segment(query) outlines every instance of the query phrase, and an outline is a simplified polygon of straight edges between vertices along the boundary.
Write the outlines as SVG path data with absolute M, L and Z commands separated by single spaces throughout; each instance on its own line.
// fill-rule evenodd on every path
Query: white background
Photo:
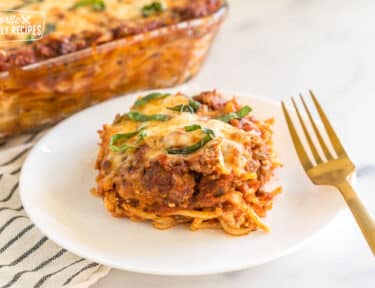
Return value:
M 232 0 L 230 14 L 218 37 L 206 63 L 201 72 L 191 83 L 209 88 L 224 88 L 230 90 L 246 91 L 252 94 L 280 100 L 303 93 L 312 88 L 320 99 L 342 140 L 359 168 L 358 191 L 370 209 L 375 214 L 375 37 L 375 0 Z M 375 287 L 375 261 L 348 210 L 339 215 L 332 223 L 299 251 L 268 264 L 239 272 L 211 276 L 193 277 L 171 277 L 153 276 L 112 270 L 108 276 L 92 287 L 98 288 L 123 287 L 151 287 L 155 288 L 184 287 L 286 287 Z

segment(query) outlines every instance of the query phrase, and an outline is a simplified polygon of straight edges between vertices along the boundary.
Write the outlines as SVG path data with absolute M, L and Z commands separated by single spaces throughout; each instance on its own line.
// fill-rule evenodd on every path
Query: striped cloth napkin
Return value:
M 55 288 L 60 287 L 88 287 L 109 272 L 108 268 L 75 255 L 58 246 L 39 231 L 27 216 L 21 204 L 18 189 L 18 180 L 23 162 L 28 152 L 34 144 L 45 132 L 22 135 L 8 141 L 0 142 L 0 288 L 13 287 Z

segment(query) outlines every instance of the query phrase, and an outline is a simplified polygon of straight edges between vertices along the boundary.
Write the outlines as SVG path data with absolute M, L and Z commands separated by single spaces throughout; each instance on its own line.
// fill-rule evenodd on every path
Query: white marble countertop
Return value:
M 375 21 L 375 0 L 267 0 L 232 0 L 230 15 L 221 31 L 205 65 L 199 76 L 192 81 L 196 85 L 250 92 L 254 94 L 279 100 L 302 92 L 306 94 L 309 88 L 314 89 L 327 111 L 337 131 L 359 169 L 358 191 L 370 209 L 375 215 L 375 139 L 373 126 L 375 122 L 375 41 L 374 33 Z M 116 270 L 112 270 L 108 276 L 92 287 L 98 288 L 125 287 L 164 287 L 202 287 L 206 288 L 237 287 L 271 287 L 288 285 L 288 287 L 375 287 L 375 262 L 350 213 L 346 209 L 332 223 L 301 249 L 290 255 L 264 265 L 243 271 L 219 275 L 195 277 L 168 277 L 144 275 Z

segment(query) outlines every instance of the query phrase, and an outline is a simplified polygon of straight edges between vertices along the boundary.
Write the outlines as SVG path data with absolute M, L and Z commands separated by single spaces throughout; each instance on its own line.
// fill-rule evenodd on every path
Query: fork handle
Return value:
M 358 196 L 349 182 L 345 181 L 345 182 L 341 183 L 337 186 L 350 209 L 368 244 L 374 256 L 375 256 L 375 222 L 373 218 Z

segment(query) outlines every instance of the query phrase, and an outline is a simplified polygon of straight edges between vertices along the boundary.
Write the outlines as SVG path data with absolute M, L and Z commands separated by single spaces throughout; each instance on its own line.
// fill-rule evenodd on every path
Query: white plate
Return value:
M 43 233 L 63 247 L 81 256 L 105 265 L 134 272 L 168 275 L 193 275 L 217 273 L 243 269 L 272 260 L 295 249 L 330 222 L 344 204 L 338 193 L 326 187 L 313 187 L 298 163 L 283 117 L 279 103 L 239 93 L 224 93 L 229 97 L 236 95 L 242 103 L 251 105 L 256 116 L 262 119 L 270 117 L 275 117 L 275 145 L 284 167 L 276 173 L 275 182 L 283 186 L 283 193 L 275 199 L 273 208 L 264 221 L 272 228 L 270 233 L 256 232 L 247 236 L 237 237 L 229 236 L 218 230 L 202 230 L 194 232 L 183 226 L 162 231 L 154 229 L 149 223 L 134 223 L 127 219 L 112 218 L 104 208 L 102 200 L 91 195 L 89 191 L 94 185 L 96 172 L 93 167 L 96 156 L 98 139 L 97 130 L 105 123 L 110 123 L 116 113 L 126 112 L 134 101 L 135 95 L 118 98 L 85 110 L 62 122 L 49 132 L 31 151 L 23 167 L 20 180 L 20 188 L 21 198 L 25 209 L 32 220 Z

